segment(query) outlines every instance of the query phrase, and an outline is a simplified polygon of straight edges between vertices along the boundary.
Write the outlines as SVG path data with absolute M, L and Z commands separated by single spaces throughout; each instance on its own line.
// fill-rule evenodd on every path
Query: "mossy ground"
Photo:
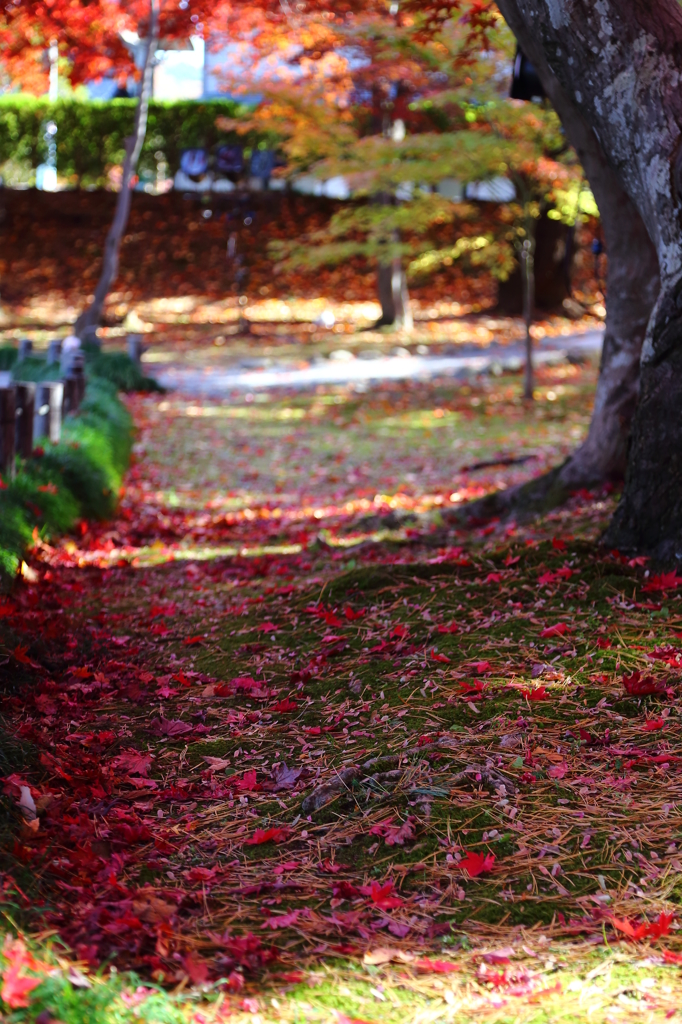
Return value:
M 573 367 L 571 377 L 546 376 L 533 411 L 517 403 L 518 379 L 463 390 L 449 383 L 380 390 L 364 397 L 336 391 L 219 403 L 152 397 L 130 403 L 141 431 L 119 518 L 35 554 L 36 583 L 19 588 L 0 623 L 9 676 L 24 679 L 21 701 L 11 690 L 0 710 L 13 731 L 41 752 L 40 768 L 22 767 L 45 802 L 36 833 L 17 825 L 15 883 L 33 874 L 27 903 L 9 881 L 5 896 L 24 928 L 52 927 L 82 959 L 129 968 L 167 990 L 182 986 L 193 995 L 139 998 L 141 1019 L 245 1019 L 411 1021 L 566 1021 L 664 1019 L 679 1006 L 677 954 L 682 801 L 677 766 L 682 750 L 679 698 L 682 618 L 676 579 L 598 548 L 598 537 L 616 497 L 581 493 L 566 508 L 526 528 L 492 523 L 456 535 L 438 520 L 441 507 L 529 473 L 513 464 L 479 472 L 462 466 L 532 449 L 537 472 L 562 456 L 587 424 L 590 378 Z M 656 921 L 672 913 L 667 935 L 627 944 L 615 920 Z M 378 757 L 315 811 L 303 803 L 342 772 Z M 399 508 L 422 514 L 412 526 L 370 529 L 362 522 Z M 623 679 L 638 671 L 652 680 L 649 694 L 628 693 Z M 133 1019 L 119 998 L 101 1019 Z M 465 869 L 479 853 L 488 860 L 480 874 Z M 74 1024 L 76 1011 L 59 1009 L 59 1018 Z

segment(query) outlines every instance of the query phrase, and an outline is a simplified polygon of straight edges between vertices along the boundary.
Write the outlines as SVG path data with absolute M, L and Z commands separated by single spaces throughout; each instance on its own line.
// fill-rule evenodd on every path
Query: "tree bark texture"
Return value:
M 592 106 L 586 105 L 588 81 L 597 82 L 591 66 L 601 68 L 602 50 L 609 38 L 587 45 L 582 23 L 600 20 L 592 0 L 501 0 L 498 4 L 521 47 L 538 70 L 544 88 L 562 121 L 568 138 L 578 154 L 600 210 L 608 257 L 606 326 L 600 373 L 588 438 L 559 471 L 560 482 L 569 489 L 622 477 L 626 466 L 628 441 L 639 388 L 639 365 L 643 342 L 660 287 L 657 248 L 649 236 L 647 209 L 628 192 L 630 179 L 626 180 L 607 143 L 611 137 L 592 117 Z M 631 0 L 619 0 L 622 9 L 638 6 Z M 575 29 L 569 29 L 563 20 L 576 19 Z M 570 53 L 566 49 L 569 35 L 574 42 Z M 604 109 L 595 89 L 594 101 Z M 618 7 L 607 0 L 600 7 Z M 551 18 L 561 27 L 555 29 Z
M 682 275 L 682 10 L 675 0 L 528 0 L 501 0 L 500 9 L 515 32 L 518 27 L 536 39 L 548 64 L 597 137 L 622 186 L 639 211 L 657 252 L 661 282 L 660 291 L 646 330 L 641 359 L 641 400 L 635 417 L 624 494 L 604 540 L 626 552 L 642 551 L 662 560 L 682 559 L 682 468 L 679 454 L 682 443 Z
M 86 340 L 94 334 L 100 322 L 104 303 L 112 285 L 118 276 L 120 245 L 128 223 L 132 193 L 132 179 L 135 173 L 146 134 L 149 103 L 152 94 L 154 60 L 159 38 L 158 0 L 150 0 L 149 9 L 150 14 L 144 63 L 139 97 L 136 109 L 133 132 L 126 140 L 126 153 L 123 166 L 121 186 L 117 201 L 114 217 L 105 242 L 102 270 L 91 305 L 78 317 L 73 332 L 82 340 Z

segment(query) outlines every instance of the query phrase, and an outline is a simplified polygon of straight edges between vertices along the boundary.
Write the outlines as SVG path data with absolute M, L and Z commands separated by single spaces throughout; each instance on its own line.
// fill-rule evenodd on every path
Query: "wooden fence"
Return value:
M 37 382 L 12 380 L 10 374 L 0 374 L 0 474 L 6 479 L 15 476 L 16 455 L 27 459 L 42 439 L 56 444 L 60 440 L 63 417 L 76 413 L 84 397 L 85 385 L 85 356 L 78 348 L 62 352 L 61 342 L 51 342 L 46 363 L 54 365 L 56 379 Z M 31 341 L 21 341 L 19 348 L 19 359 L 23 360 L 32 353 Z

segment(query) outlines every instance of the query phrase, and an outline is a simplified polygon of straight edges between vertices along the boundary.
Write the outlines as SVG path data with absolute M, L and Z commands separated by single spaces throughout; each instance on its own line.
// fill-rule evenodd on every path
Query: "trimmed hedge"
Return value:
M 107 101 L 59 100 L 53 103 L 45 98 L 18 94 L 0 96 L 0 164 L 10 160 L 36 167 L 46 159 L 45 124 L 51 120 L 57 125 L 57 164 L 60 176 L 72 178 L 80 185 L 102 185 L 109 167 L 122 163 L 124 155 L 124 139 L 132 132 L 136 99 L 118 99 Z M 249 116 L 251 107 L 226 99 L 206 101 L 154 101 L 150 103 L 147 133 L 139 164 L 139 174 L 156 176 L 158 162 L 163 157 L 171 174 L 178 170 L 182 149 L 198 147 L 212 148 L 218 144 L 239 144 L 249 148 L 269 141 L 263 135 L 252 132 L 243 136 L 219 130 L 215 123 L 219 116 L 237 118 Z
M 50 540 L 71 529 L 79 518 L 103 520 L 113 515 L 123 474 L 128 464 L 132 442 L 132 419 L 118 396 L 120 376 L 134 378 L 134 364 L 123 354 L 98 353 L 95 362 L 100 372 L 96 376 L 88 364 L 85 396 L 77 415 L 64 418 L 61 442 L 55 445 L 43 441 L 30 459 L 20 462 L 15 480 L 4 482 L 0 493 L 0 581 L 7 581 L 15 574 L 36 527 L 41 538 Z M 26 379 L 24 372 L 45 362 L 36 358 L 16 363 L 16 350 L 13 369 L 17 376 Z M 0 350 L 0 364 L 11 361 L 6 350 Z

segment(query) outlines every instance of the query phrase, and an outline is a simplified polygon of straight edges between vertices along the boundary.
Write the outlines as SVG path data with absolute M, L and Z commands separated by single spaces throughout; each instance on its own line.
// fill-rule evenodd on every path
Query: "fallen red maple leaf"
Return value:
M 288 829 L 279 827 L 272 827 L 268 829 L 257 829 L 251 838 L 244 841 L 244 845 L 259 845 L 268 842 L 273 842 L 277 844 L 284 842 L 288 837 Z
M 29 1003 L 28 996 L 31 991 L 41 984 L 41 979 L 23 974 L 20 968 L 12 965 L 3 972 L 3 985 L 0 991 L 0 996 L 7 1006 L 13 1009 L 28 1007 Z
M 677 588 L 682 582 L 682 577 L 678 576 L 675 569 L 670 572 L 652 576 L 650 580 L 643 586 L 643 592 L 650 592 L 663 591 Z
M 228 780 L 229 784 L 240 790 L 253 792 L 262 788 L 256 781 L 257 776 L 255 768 L 245 771 L 242 778 L 237 778 L 233 776 Z
M 297 710 L 298 706 L 296 702 L 290 698 L 286 697 L 275 704 L 273 710 L 278 713 L 288 713 Z
M 524 697 L 531 701 L 536 701 L 548 699 L 550 695 L 547 691 L 546 686 L 542 685 L 533 689 L 529 689 L 525 688 L 520 691 Z
M 496 859 L 494 854 L 484 854 L 474 851 L 467 851 L 465 857 L 461 859 L 458 865 L 472 877 L 492 871 Z
M 371 883 L 368 892 L 366 887 L 362 887 L 363 893 L 369 895 L 373 903 L 381 909 L 391 909 L 401 906 L 404 901 L 401 897 L 393 895 L 394 889 L 393 881 L 389 881 L 381 885 L 377 881 Z
M 28 646 L 21 646 L 17 645 L 11 653 L 15 660 L 22 664 L 31 665 L 31 660 L 27 656 Z
M 623 685 L 627 694 L 634 696 L 643 696 L 657 693 L 661 693 L 665 691 L 665 685 L 662 681 L 657 680 L 650 676 L 642 676 L 641 671 L 636 671 L 629 675 L 623 675 Z
M 561 622 L 547 627 L 542 630 L 540 634 L 540 638 L 547 638 L 563 636 L 568 632 L 568 626 L 565 622 Z
M 183 645 L 188 646 L 200 644 L 204 639 L 204 637 L 200 635 L 196 635 L 183 640 Z
M 656 731 L 664 728 L 665 724 L 665 719 L 661 718 L 655 719 L 650 719 L 646 721 L 643 727 L 645 731 Z
M 424 973 L 430 972 L 444 974 L 455 972 L 461 970 L 460 966 L 447 961 L 437 960 L 433 960 L 424 958 L 413 962 L 412 966 Z
M 445 663 L 450 663 L 450 658 L 443 654 L 437 652 L 435 648 L 431 651 L 431 656 L 434 661 Z
M 668 963 L 674 963 L 672 964 L 682 965 L 682 955 L 681 955 L 670 950 L 663 950 L 662 953 L 664 961 Z
M 649 924 L 649 936 L 653 939 L 657 939 L 668 934 L 674 917 L 674 913 L 666 914 L 661 912 L 657 920 Z
M 666 914 L 662 912 L 656 921 L 650 922 L 645 921 L 637 924 L 626 919 L 620 919 L 610 914 L 608 919 L 614 928 L 635 941 L 645 938 L 657 939 L 668 934 L 674 917 L 674 913 Z
M 24 974 L 27 969 L 37 971 L 43 966 L 34 959 L 21 938 L 12 939 L 8 936 L 1 952 L 8 962 L 8 966 L 0 973 L 3 981 L 0 997 L 6 1005 L 13 1009 L 25 1008 L 29 1005 L 28 994 L 41 984 L 42 979 Z

